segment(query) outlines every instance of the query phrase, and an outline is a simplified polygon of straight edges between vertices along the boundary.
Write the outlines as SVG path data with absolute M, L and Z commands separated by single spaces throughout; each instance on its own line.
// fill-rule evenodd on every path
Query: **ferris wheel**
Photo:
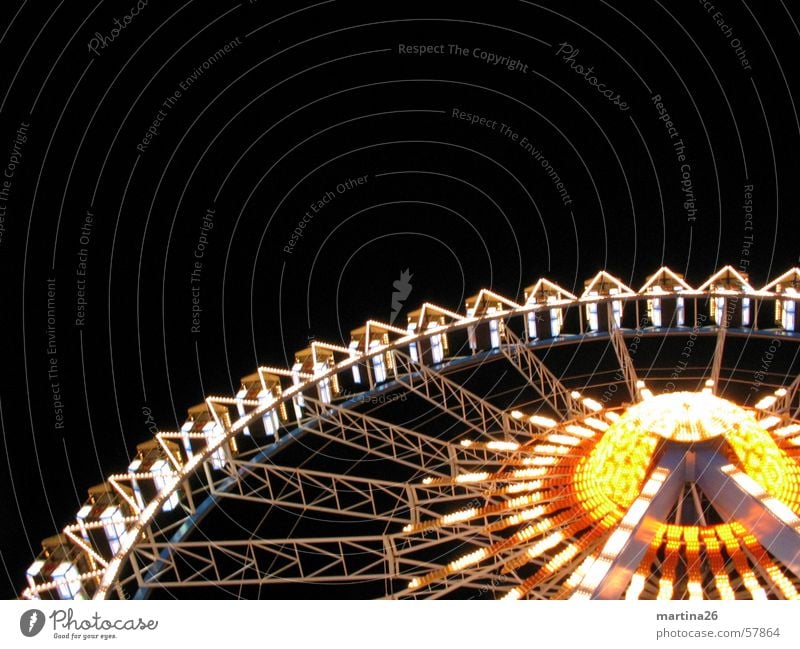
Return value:
M 588 280 L 579 296 L 543 278 L 527 288 L 520 302 L 483 289 L 457 312 L 428 303 L 407 314 L 406 327 L 371 320 L 351 332 L 349 345 L 318 342 L 296 353 L 291 368 L 258 367 L 232 396 L 210 396 L 190 410 L 181 430 L 160 432 L 139 446 L 131 465 L 90 490 L 87 502 L 61 534 L 43 541 L 42 552 L 28 571 L 24 598 L 232 597 L 630 599 L 797 599 L 800 583 L 800 380 L 790 371 L 800 338 L 796 312 L 800 269 L 792 269 L 760 289 L 750 286 L 747 273 L 727 265 L 696 288 L 666 266 L 656 271 L 638 291 L 603 270 Z

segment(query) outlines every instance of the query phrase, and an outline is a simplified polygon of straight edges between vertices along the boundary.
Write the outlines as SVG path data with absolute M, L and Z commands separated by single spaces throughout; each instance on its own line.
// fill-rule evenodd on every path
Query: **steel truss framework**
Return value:
M 244 585 L 365 584 L 385 597 L 499 596 L 536 580 L 521 596 L 544 598 L 565 596 L 565 576 L 576 575 L 600 554 L 579 550 L 559 563 L 559 570 L 542 575 L 554 559 L 550 552 L 508 542 L 507 521 L 528 511 L 508 496 L 530 486 L 529 466 L 545 455 L 538 446 L 573 422 L 598 421 L 609 411 L 600 395 L 619 385 L 637 403 L 650 393 L 634 367 L 633 343 L 646 338 L 687 340 L 685 350 L 699 337 L 716 336 L 714 353 L 707 365 L 638 366 L 663 387 L 689 381 L 720 393 L 723 383 L 747 383 L 766 396 L 755 406 L 771 423 L 781 448 L 796 462 L 799 440 L 800 378 L 770 375 L 768 365 L 743 377 L 725 366 L 726 339 L 762 340 L 772 349 L 800 341 L 793 322 L 778 318 L 799 295 L 786 289 L 800 274 L 795 268 L 760 290 L 752 289 L 743 274 L 726 266 L 695 291 L 670 269 L 661 269 L 636 293 L 608 274 L 598 275 L 579 298 L 545 280 L 551 298 L 537 301 L 538 290 L 522 306 L 488 291 L 479 293 L 466 316 L 426 303 L 406 330 L 370 320 L 347 347 L 317 342 L 299 354 L 293 369 L 260 367 L 252 390 L 246 385 L 233 397 L 208 396 L 179 432 L 159 432 L 151 449 L 163 462 L 138 465 L 107 479 L 108 498 L 119 513 L 114 521 L 82 515 L 44 555 L 42 565 L 62 561 L 76 568 L 66 576 L 30 577 L 24 598 L 83 596 L 102 598 L 190 586 L 219 587 L 221 595 Z M 235 505 L 256 507 L 268 522 L 273 510 L 326 530 L 327 535 L 295 535 L 261 538 L 270 527 L 242 528 L 240 537 L 216 539 L 198 533 L 205 515 Z M 617 377 L 600 384 L 591 376 L 577 386 L 546 364 L 551 349 L 579 349 L 593 340 L 609 348 L 618 361 Z M 521 378 L 531 397 L 516 408 L 495 393 L 464 387 L 477 368 L 502 360 Z M 612 556 L 603 586 L 588 591 L 588 596 L 621 595 L 620 574 L 629 582 L 633 571 L 620 551 L 619 561 Z M 800 520 L 783 519 L 781 557 L 799 550 Z M 550 336 L 534 335 L 530 316 L 550 318 L 556 309 L 566 325 Z M 553 488 L 535 500 L 538 507 L 558 509 L 568 495 Z M 793 589 L 772 574 L 770 595 L 787 596 Z M 743 590 L 747 572 L 737 563 L 728 582 Z M 589 308 L 607 313 L 591 331 Z M 294 464 L 281 464 L 282 452 L 296 449 Z M 413 401 L 421 415 L 404 415 L 405 400 Z M 449 353 L 436 359 L 430 351 L 441 347 L 449 338 Z M 643 595 L 658 595 L 651 583 L 642 585 Z M 115 530 L 116 545 L 108 544 L 110 526 Z M 688 488 L 695 502 L 700 500 L 693 482 Z M 564 519 L 564 530 L 576 520 Z

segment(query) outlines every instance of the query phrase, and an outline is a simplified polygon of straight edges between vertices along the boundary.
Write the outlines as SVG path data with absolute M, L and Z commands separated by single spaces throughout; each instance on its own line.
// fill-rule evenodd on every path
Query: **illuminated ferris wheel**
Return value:
M 747 275 L 727 265 L 695 289 L 668 267 L 656 271 L 637 292 L 604 271 L 588 280 L 580 297 L 543 278 L 528 288 L 517 302 L 485 289 L 467 301 L 462 313 L 427 303 L 407 315 L 407 328 L 371 321 L 352 331 L 349 346 L 316 342 L 296 354 L 292 368 L 259 367 L 233 396 L 210 396 L 190 410 L 185 426 L 139 445 L 132 465 L 89 490 L 89 500 L 61 535 L 44 540 L 42 553 L 28 570 L 25 598 L 198 597 L 721 599 L 797 599 L 800 586 L 800 380 L 793 366 L 800 334 L 795 314 L 800 297 L 800 269 L 793 269 L 758 290 L 749 285 Z

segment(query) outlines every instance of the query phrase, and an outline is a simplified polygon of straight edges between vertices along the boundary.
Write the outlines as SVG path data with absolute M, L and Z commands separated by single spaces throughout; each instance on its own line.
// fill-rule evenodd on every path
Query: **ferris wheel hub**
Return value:
M 679 391 L 655 396 L 630 406 L 622 415 L 616 426 L 633 426 L 640 430 L 654 433 L 665 439 L 678 442 L 699 442 L 719 437 L 740 426 L 756 424 L 753 415 L 745 409 L 731 401 L 706 392 Z

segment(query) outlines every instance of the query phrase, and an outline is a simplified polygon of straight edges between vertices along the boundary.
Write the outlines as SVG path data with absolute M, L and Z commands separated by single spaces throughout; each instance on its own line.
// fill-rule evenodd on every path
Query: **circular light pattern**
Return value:
M 637 429 L 654 433 L 668 440 L 683 442 L 698 442 L 721 436 L 730 431 L 735 424 L 744 425 L 754 422 L 753 417 L 745 410 L 730 401 L 708 393 L 681 391 L 659 395 L 633 405 L 626 410 L 617 425 L 622 425 L 626 422 L 632 422 Z
M 776 443 L 750 412 L 730 401 L 708 393 L 676 392 L 655 396 L 627 408 L 621 416 L 611 424 L 589 454 L 580 461 L 575 473 L 575 483 L 580 499 L 588 505 L 597 494 L 622 507 L 629 507 L 640 493 L 660 437 L 672 442 L 691 443 L 721 438 L 728 442 L 732 457 L 738 461 L 745 472 L 764 488 L 766 492 L 788 504 L 796 511 L 800 511 L 800 468 Z
M 630 598 L 667 599 L 797 597 L 800 586 L 800 423 L 790 415 L 800 381 L 761 396 L 750 408 L 713 395 L 717 379 L 690 377 L 706 383 L 703 391 L 655 394 L 635 373 L 621 329 L 608 331 L 635 404 L 623 409 L 566 387 L 538 357 L 512 325 L 532 326 L 529 309 L 506 300 L 509 310 L 498 316 L 499 296 L 487 293 L 494 317 L 461 316 L 427 304 L 412 318 L 421 331 L 435 309 L 435 331 L 422 335 L 372 321 L 354 331 L 350 347 L 316 341 L 296 354 L 292 369 L 265 367 L 247 377 L 234 397 L 212 396 L 191 410 L 180 432 L 158 432 L 157 439 L 140 446 L 129 470 L 90 490 L 90 500 L 61 536 L 43 540 L 43 552 L 28 572 L 30 586 L 23 596 L 104 597 L 135 581 L 147 592 L 153 569 L 141 570 L 140 558 L 158 557 L 156 587 L 194 585 L 204 578 L 168 567 L 207 560 L 220 571 L 219 583 L 246 581 L 255 584 L 300 581 L 304 583 L 353 581 L 376 584 L 390 597 L 437 597 L 466 589 L 515 598 Z M 332 520 L 328 536 L 193 541 L 171 537 L 164 543 L 145 531 L 157 514 L 195 517 L 191 509 L 207 488 L 201 481 L 186 481 L 204 465 L 209 487 L 230 467 L 240 467 L 253 482 L 222 480 L 252 502 L 273 502 L 316 524 L 312 511 L 378 523 L 373 533 L 347 537 L 343 522 Z M 433 351 L 458 332 L 465 333 L 474 357 L 483 360 L 481 345 L 494 344 L 503 354 L 491 354 L 519 371 L 544 400 L 519 400 L 507 410 L 463 386 L 458 360 L 444 363 Z M 362 410 L 347 390 L 351 380 L 365 388 L 410 392 L 465 425 L 440 438 L 392 423 L 393 412 Z M 330 456 L 313 451 L 316 444 L 335 444 L 379 457 L 406 477 L 338 475 L 326 463 Z M 281 466 L 272 457 L 301 431 L 309 465 Z M 255 552 L 290 562 L 282 574 L 250 561 Z M 308 578 L 310 564 L 325 562 Z M 580 309 L 586 296 L 572 296 Z
M 566 598 L 596 597 L 603 581 L 670 472 L 656 463 L 670 445 L 680 445 L 689 454 L 693 445 L 715 440 L 722 442 L 712 451 L 723 456 L 726 472 L 765 507 L 783 514 L 785 524 L 796 527 L 799 506 L 800 465 L 777 444 L 767 426 L 756 419 L 757 412 L 706 392 L 673 392 L 647 398 L 622 411 L 591 408 L 592 414 L 561 424 L 535 416 L 528 418 L 549 431 L 527 444 L 493 445 L 494 450 L 507 453 L 504 472 L 463 474 L 453 482 L 486 484 L 486 496 L 510 494 L 506 502 L 460 510 L 436 519 L 405 527 L 404 532 L 412 534 L 459 524 L 483 526 L 490 516 L 501 516 L 480 531 L 498 533 L 508 530 L 509 535 L 487 547 L 466 552 L 443 567 L 410 581 L 407 588 L 413 592 L 491 558 L 499 561 L 503 575 L 516 571 L 525 578 L 505 596 L 511 600 L 533 595 Z M 623 595 L 628 599 L 701 599 L 767 598 L 766 590 L 755 573 L 765 574 L 771 589 L 787 599 L 799 598 L 793 576 L 775 560 L 750 529 L 738 520 L 708 523 L 704 515 L 714 516 L 714 494 L 710 495 L 706 512 L 695 511 L 704 524 L 681 524 L 680 506 L 656 526 Z M 465 446 L 490 446 L 469 440 Z M 697 487 L 680 491 L 680 499 Z M 515 420 L 524 416 L 515 410 Z

